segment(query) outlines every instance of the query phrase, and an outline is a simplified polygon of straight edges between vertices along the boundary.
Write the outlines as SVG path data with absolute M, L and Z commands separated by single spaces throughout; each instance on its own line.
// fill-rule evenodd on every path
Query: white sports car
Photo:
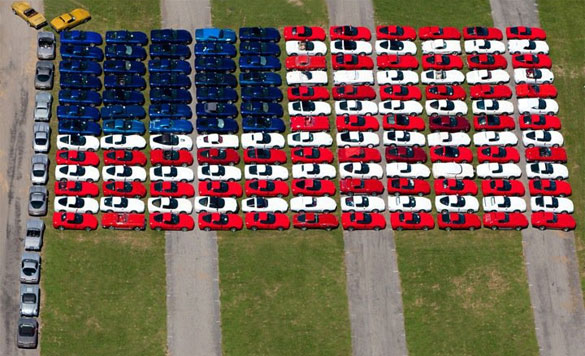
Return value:
M 563 179 L 568 179 L 569 174 L 566 166 L 562 164 L 559 164 L 547 162 L 537 162 L 526 165 L 527 179 L 554 179 L 558 180 Z
M 349 84 L 356 85 L 373 85 L 374 81 L 373 70 L 338 70 L 333 72 L 333 77 L 334 85 L 345 85 Z
M 194 200 L 194 206 L 196 213 L 207 212 L 214 213 L 212 212 L 223 213 L 236 213 L 238 210 L 238 204 L 236 198 L 226 197 L 202 196 L 196 196 Z
M 324 147 L 331 146 L 333 142 L 332 136 L 328 133 L 322 132 L 312 132 L 302 131 L 288 134 L 287 138 L 288 146 L 291 147 L 300 147 L 305 146 L 314 147 Z
M 111 196 L 100 198 L 100 210 L 103 212 L 131 213 L 144 213 L 145 209 L 145 206 L 143 201 L 137 198 L 132 198 Z
M 514 113 L 514 106 L 512 102 L 507 100 L 483 99 L 478 100 L 472 100 L 472 110 L 474 115 L 510 115 Z
M 270 198 L 260 197 L 252 197 L 241 200 L 242 212 L 275 212 L 284 213 L 288 211 L 288 205 L 287 201 L 281 198 L 274 197 Z
M 424 147 L 426 142 L 425 135 L 421 133 L 417 132 L 406 131 L 398 130 L 391 130 L 383 132 L 385 133 L 383 138 L 385 146 L 393 145 L 400 146 L 405 146 Z
M 379 85 L 413 85 L 418 84 L 419 80 L 418 73 L 412 70 L 381 70 L 377 72 L 377 81 Z
M 428 146 L 468 146 L 471 144 L 471 140 L 470 136 L 466 133 L 462 132 L 441 132 L 435 132 L 427 135 Z
M 476 213 L 479 209 L 479 202 L 476 197 L 472 196 L 464 195 L 465 196 L 457 195 L 437 195 L 435 198 L 435 207 L 437 211 L 443 213 L 447 212 L 468 213 Z
M 469 85 L 484 84 L 504 84 L 510 82 L 510 77 L 507 71 L 500 69 L 490 70 L 482 69 L 480 70 L 476 70 L 470 71 L 466 74 L 466 78 Z
M 427 100 L 425 104 L 425 109 L 426 113 L 430 116 L 445 115 L 466 115 L 468 111 L 467 104 L 462 100 L 458 100 L 441 99 L 437 100 Z
M 177 214 L 182 213 L 191 214 L 193 211 L 193 205 L 189 199 L 182 198 L 166 197 L 156 197 L 154 198 L 148 198 L 147 204 L 149 213 L 172 213 Z
M 97 151 L 100 147 L 100 143 L 99 139 L 93 136 L 63 135 L 57 135 L 57 148 L 67 150 L 92 151 Z
M 295 197 L 290 200 L 290 207 L 291 211 L 296 212 L 334 212 L 337 208 L 337 204 L 335 200 L 329 197 L 298 196 L 300 197 Z
M 506 49 L 504 44 L 502 41 L 492 40 L 479 39 L 477 40 L 466 40 L 464 43 L 465 52 L 468 54 L 501 54 L 505 53 Z
M 482 203 L 484 212 L 526 212 L 526 203 L 523 198 L 519 197 L 497 196 L 490 196 L 482 198 Z
M 285 144 L 285 140 L 283 135 L 276 133 L 271 133 L 256 132 L 252 133 L 245 133 L 241 135 L 242 146 L 244 149 L 249 148 L 283 148 Z
M 447 162 L 443 163 L 432 163 L 432 174 L 435 179 L 444 178 L 467 179 L 473 179 L 475 175 L 474 170 L 472 165 L 467 163 L 462 163 Z
M 189 151 L 193 149 L 193 142 L 191 138 L 186 135 L 164 134 L 159 134 L 155 135 L 150 135 L 150 149 L 175 150 L 189 150 Z
M 390 212 L 430 212 L 432 208 L 431 201 L 430 199 L 423 197 L 412 196 L 402 195 L 396 196 L 388 196 L 388 208 Z
M 389 40 L 377 40 L 375 43 L 375 50 L 377 55 L 393 54 L 398 55 L 415 55 L 417 52 L 417 47 L 415 43 L 411 41 Z
M 382 167 L 378 164 L 374 163 L 352 162 L 347 163 L 341 163 L 339 166 L 340 177 L 343 179 L 345 178 L 376 179 L 381 179 L 383 176 L 383 172 Z
M 319 55 L 324 56 L 327 52 L 327 48 L 326 44 L 322 41 L 296 41 L 286 41 L 286 44 L 285 44 L 287 55 L 291 56 L 296 55 L 304 55 L 315 56 Z
M 238 149 L 239 145 L 238 135 L 220 134 L 209 134 L 207 135 L 199 135 L 196 140 L 196 144 L 197 148 L 231 148 Z
M 516 135 L 512 132 L 505 132 L 485 131 L 474 133 L 473 137 L 474 145 L 477 146 L 514 146 L 518 144 L 518 139 Z
M 310 84 L 319 85 L 327 85 L 328 81 L 328 76 L 326 71 L 317 71 L 293 71 L 287 72 L 286 77 L 287 83 L 289 86 L 296 85 L 306 85 Z
M 244 175 L 246 180 L 255 179 L 280 180 L 287 180 L 289 177 L 288 169 L 285 167 L 275 165 L 259 164 L 252 164 L 250 165 L 245 165 L 244 171 L 245 169 Z
M 242 176 L 241 170 L 237 167 L 228 166 L 222 165 L 199 165 L 197 168 L 197 174 L 198 180 L 203 181 L 237 181 L 241 180 Z
M 178 182 L 176 181 L 185 182 L 190 182 L 194 180 L 194 173 L 190 168 L 186 167 L 162 166 L 158 167 L 150 167 L 150 181 L 171 181 Z
M 63 181 L 67 180 L 74 181 L 80 181 L 95 182 L 99 181 L 100 177 L 100 173 L 98 168 L 89 166 L 67 165 L 55 165 L 55 179 L 58 181 Z
M 371 132 L 345 131 L 347 132 L 336 133 L 336 140 L 338 147 L 342 148 L 351 147 L 374 147 L 379 145 L 379 137 L 377 133 Z
M 347 54 L 370 55 L 372 52 L 372 45 L 367 41 L 357 40 L 359 41 L 349 40 L 335 40 L 330 43 L 331 51 L 332 55 L 337 54 Z
M 146 181 L 146 171 L 143 167 L 137 166 L 129 166 L 110 165 L 102 167 L 102 175 L 104 181 L 127 181 L 142 182 Z
M 138 135 L 131 135 L 115 134 L 101 137 L 101 148 L 105 150 L 106 149 L 128 149 L 126 150 L 144 149 L 146 146 L 146 140 L 142 136 Z
M 554 99 L 532 98 L 522 98 L 518 100 L 518 110 L 520 114 L 526 114 L 524 115 L 535 114 L 554 115 L 558 113 L 559 108 L 558 104 Z
M 421 163 L 392 162 L 386 164 L 386 173 L 387 177 L 391 178 L 395 177 L 408 178 L 425 179 L 430 177 L 430 169 L 425 165 Z
M 342 212 L 382 212 L 386 210 L 384 199 L 380 197 L 367 196 L 359 195 L 354 195 L 352 196 L 342 196 L 340 200 L 341 208 Z
M 492 162 L 488 163 L 482 163 L 476 166 L 476 170 L 478 178 L 485 179 L 509 179 L 520 178 L 522 174 L 520 167 L 514 163 L 495 163 Z
M 99 204 L 97 200 L 92 198 L 85 198 L 74 196 L 56 196 L 54 199 L 54 211 L 57 212 L 88 213 L 94 214 L 98 213 L 99 209 Z
M 543 212 L 566 213 L 572 214 L 574 211 L 574 205 L 572 201 L 568 198 L 557 197 L 547 196 L 539 196 L 535 197 L 531 197 L 531 210 L 534 212 L 545 211 Z
M 318 115 L 326 116 L 331 114 L 331 107 L 329 103 L 322 101 L 294 101 L 288 103 L 288 112 L 290 116 L 320 116 Z
M 402 114 L 416 116 L 414 115 L 419 115 L 422 113 L 423 109 L 422 105 L 418 101 L 414 100 L 387 100 L 379 103 L 378 106 L 379 106 L 378 110 L 380 114 Z
M 563 146 L 564 142 L 564 138 L 562 134 L 557 131 L 541 130 L 526 130 L 522 132 L 522 139 L 524 147 L 558 147 Z
M 333 165 L 327 164 L 303 163 L 305 164 L 294 164 L 292 167 L 292 174 L 293 178 L 304 178 L 327 179 L 334 179 L 337 175 L 335 167 Z
M 554 82 L 554 76 L 553 72 L 549 69 L 543 68 L 518 68 L 514 70 L 514 79 L 516 84 L 522 84 L 526 83 L 535 84 L 549 84 Z
M 431 40 L 423 41 L 421 45 L 421 49 L 424 54 L 461 54 L 461 45 L 459 40 L 453 40 L 435 39 Z
M 535 40 L 521 39 L 513 39 L 508 41 L 508 49 L 511 54 L 520 54 L 518 53 L 527 54 L 548 54 L 549 50 L 549 47 L 546 41 Z
M 422 84 L 462 84 L 465 80 L 465 75 L 461 71 L 453 69 L 451 70 L 439 70 L 429 69 L 431 70 L 426 70 L 421 73 L 421 80 Z
M 374 115 L 378 114 L 378 107 L 375 102 L 371 101 L 363 100 L 336 100 L 335 103 L 335 111 L 337 115 Z

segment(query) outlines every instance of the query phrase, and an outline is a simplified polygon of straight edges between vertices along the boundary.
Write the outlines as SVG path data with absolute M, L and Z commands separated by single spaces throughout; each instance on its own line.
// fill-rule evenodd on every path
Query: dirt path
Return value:
M 532 228 L 522 231 L 524 255 L 535 322 L 537 338 L 541 355 L 585 355 L 585 313 L 576 254 L 574 233 L 551 231 L 543 232 Z M 494 26 L 503 29 L 508 26 L 522 25 L 539 27 L 538 8 L 533 0 L 490 0 Z M 524 157 L 524 148 L 520 143 L 518 147 L 521 157 Z M 513 79 L 513 70 L 510 65 L 508 71 Z M 521 132 L 517 126 L 516 134 L 521 138 Z M 526 195 L 527 205 L 530 209 L 529 195 Z M 523 171 L 527 162 L 521 160 Z M 508 63 L 511 63 L 509 53 L 507 56 Z M 514 96 L 514 104 L 517 109 L 517 102 Z M 526 176 L 521 178 L 526 185 Z M 572 177 L 573 180 L 581 177 Z

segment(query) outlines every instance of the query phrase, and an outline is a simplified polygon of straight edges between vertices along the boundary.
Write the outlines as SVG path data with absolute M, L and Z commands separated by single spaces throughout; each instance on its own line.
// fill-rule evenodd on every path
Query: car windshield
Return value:
M 36 303 L 37 299 L 35 294 L 31 293 L 26 293 L 22 295 L 22 301 L 23 303 L 32 304 Z
M 35 335 L 36 329 L 33 325 L 29 324 L 19 325 L 19 333 L 21 336 L 28 337 L 32 337 Z

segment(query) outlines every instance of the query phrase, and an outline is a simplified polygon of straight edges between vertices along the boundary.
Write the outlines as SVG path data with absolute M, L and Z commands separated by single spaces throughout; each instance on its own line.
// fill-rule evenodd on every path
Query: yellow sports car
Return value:
M 53 19 L 50 23 L 51 26 L 55 31 L 60 32 L 64 30 L 70 29 L 75 27 L 90 20 L 92 15 L 86 10 L 81 8 L 77 8 L 68 13 L 63 14 Z
M 25 2 L 17 1 L 12 3 L 12 9 L 14 13 L 25 20 L 30 26 L 36 28 L 34 29 L 39 29 L 47 25 L 47 22 L 44 16 L 33 9 L 29 3 Z

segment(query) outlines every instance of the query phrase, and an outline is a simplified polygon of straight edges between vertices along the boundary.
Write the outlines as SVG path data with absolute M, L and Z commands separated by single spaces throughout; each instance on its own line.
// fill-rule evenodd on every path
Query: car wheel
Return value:
M 471 214 L 475 212 L 473 211 L 475 210 L 469 209 L 468 208 L 467 213 Z
M 443 230 L 447 231 L 451 231 L 451 227 L 445 227 L 445 229 Z
M 515 230 L 520 231 L 522 230 L 522 227 L 521 226 L 517 226 L 516 228 L 515 226 Z
M 492 226 L 491 229 L 495 231 L 499 229 L 498 228 L 497 226 Z
M 544 226 L 539 226 L 538 229 L 542 231 L 546 230 L 546 227 Z
M 285 229 L 282 227 L 278 227 L 277 231 L 278 229 L 278 231 L 282 231 Z
M 91 178 L 87 180 L 89 183 L 93 183 L 94 182 L 93 179 L 91 179 Z
M 156 226 L 155 231 L 161 231 L 161 227 L 157 227 Z
M 251 229 L 252 231 L 256 231 L 258 228 L 256 226 L 252 226 Z
M 568 227 L 564 227 L 562 230 L 562 231 L 567 232 L 570 230 Z
M 232 232 L 236 232 L 237 230 L 237 228 L 233 227 L 231 227 L 230 230 Z
M 182 230 L 180 231 L 184 232 L 187 232 L 189 230 L 185 227 L 184 227 L 180 229 Z
M 350 231 L 354 231 L 354 228 L 352 227 L 348 227 L 347 230 Z
M 61 231 L 65 230 L 65 227 L 64 226 L 60 226 L 57 228 Z
M 403 229 L 404 228 L 400 226 L 395 229 L 397 231 L 402 231 Z
M 372 229 L 375 231 L 379 231 L 380 229 L 381 228 L 377 226 Z
M 475 227 L 471 226 L 469 229 L 469 231 L 474 231 L 475 229 Z
M 204 231 L 211 231 L 211 228 L 210 227 L 206 227 L 205 226 Z

